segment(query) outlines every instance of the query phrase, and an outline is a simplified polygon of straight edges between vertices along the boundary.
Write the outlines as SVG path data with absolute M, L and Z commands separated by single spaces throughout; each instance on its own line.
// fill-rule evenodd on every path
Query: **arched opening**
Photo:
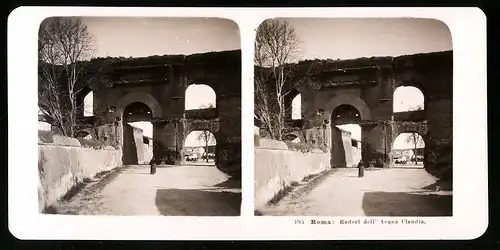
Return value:
M 294 120 L 301 119 L 302 117 L 301 95 L 299 92 L 292 100 L 292 119 Z
M 343 104 L 334 109 L 331 115 L 331 159 L 332 167 L 356 167 L 361 160 L 361 129 L 360 125 L 361 119 L 361 113 L 352 105 Z
M 420 89 L 416 87 L 410 86 L 400 86 L 394 91 L 393 98 L 393 113 L 399 112 L 403 112 L 414 111 L 424 110 L 425 106 L 424 105 L 425 100 L 424 99 L 424 95 Z
M 186 164 L 191 165 L 206 165 L 215 166 L 215 156 L 217 143 L 216 138 L 214 134 L 208 130 L 196 130 L 189 133 L 186 137 L 183 148 L 183 160 Z
M 186 90 L 185 97 L 185 110 L 205 109 L 212 108 L 216 108 L 216 95 L 214 90 L 210 86 L 203 84 L 193 84 L 188 86 Z
M 425 142 L 423 137 L 419 133 L 413 132 L 406 132 L 398 135 L 395 139 L 393 143 L 392 150 L 392 162 L 394 167 L 424 167 L 424 158 Z
M 153 117 L 151 108 L 147 105 L 141 102 L 132 102 L 124 108 L 123 115 L 123 164 L 127 165 L 144 164 L 149 164 L 149 163 L 153 156 L 153 126 L 151 122 Z
M 93 92 L 91 91 L 84 97 L 83 102 L 83 113 L 84 117 L 94 116 L 93 107 Z

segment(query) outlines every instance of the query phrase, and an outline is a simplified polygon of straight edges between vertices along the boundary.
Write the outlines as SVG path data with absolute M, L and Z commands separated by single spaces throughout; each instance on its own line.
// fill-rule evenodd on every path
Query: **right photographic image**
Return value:
M 453 173 L 452 169 L 453 113 L 453 49 L 451 33 L 446 24 L 436 19 L 403 18 L 277 18 L 264 20 L 257 28 L 254 51 L 254 188 L 255 216 L 453 216 Z

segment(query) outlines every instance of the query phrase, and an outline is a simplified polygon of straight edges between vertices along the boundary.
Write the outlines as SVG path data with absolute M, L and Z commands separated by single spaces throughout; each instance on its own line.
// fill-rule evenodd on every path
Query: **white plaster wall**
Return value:
M 319 173 L 330 168 L 330 152 L 325 153 L 319 149 L 309 153 L 303 153 L 299 151 L 290 151 L 284 142 L 277 141 L 266 139 L 260 139 L 260 144 L 254 148 L 254 157 L 255 178 L 254 183 L 255 191 L 255 209 L 263 208 L 269 200 L 273 198 L 284 186 L 288 186 L 294 181 L 298 182 L 308 175 Z
M 122 152 L 113 148 L 102 149 L 98 150 L 89 148 L 56 145 L 52 144 L 38 144 L 39 158 L 38 162 L 39 178 L 39 185 L 38 189 L 39 195 L 39 208 L 40 212 L 44 208 L 54 203 L 70 190 L 76 184 L 86 178 L 93 178 L 97 173 L 115 168 L 122 165 Z
M 144 160 L 143 164 L 149 164 L 153 156 L 153 148 L 152 146 L 147 144 L 143 144 L 144 154 Z

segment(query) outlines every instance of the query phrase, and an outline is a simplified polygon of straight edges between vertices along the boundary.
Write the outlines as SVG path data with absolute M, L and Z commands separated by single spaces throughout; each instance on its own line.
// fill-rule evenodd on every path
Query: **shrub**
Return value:
M 314 148 L 314 146 L 309 144 L 303 143 L 297 143 L 289 141 L 285 141 L 286 146 L 287 144 L 288 149 L 298 151 L 305 153 L 310 152 L 312 152 Z
M 375 165 L 374 166 L 378 168 L 383 168 L 384 164 L 384 162 L 381 158 L 377 158 L 375 162 Z
M 293 188 L 291 186 L 287 186 L 283 185 L 281 190 L 278 191 L 273 198 L 268 201 L 268 205 L 275 205 L 284 198 L 291 192 L 293 191 Z

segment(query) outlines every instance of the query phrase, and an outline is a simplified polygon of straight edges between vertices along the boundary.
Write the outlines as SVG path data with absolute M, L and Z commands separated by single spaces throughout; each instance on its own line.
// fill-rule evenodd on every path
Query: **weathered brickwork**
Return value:
M 123 147 L 128 141 L 123 139 L 123 132 L 124 110 L 132 103 L 139 102 L 147 105 L 151 111 L 149 118 L 144 120 L 153 123 L 153 155 L 155 159 L 173 156 L 175 160 L 171 163 L 181 164 L 180 158 L 187 135 L 194 130 L 209 130 L 216 136 L 217 144 L 217 165 L 222 171 L 236 176 L 240 175 L 241 166 L 241 50 L 213 52 L 203 54 L 154 56 L 143 58 L 99 58 L 90 61 L 90 71 L 81 79 L 84 81 L 92 79 L 90 86 L 86 92 L 82 92 L 79 102 L 83 102 L 84 96 L 93 90 L 94 119 L 96 126 L 104 126 L 113 127 L 114 140 Z M 216 94 L 216 108 L 198 111 L 185 111 L 185 95 L 187 87 L 192 84 L 204 84 L 210 86 Z
M 396 57 L 382 57 L 362 58 L 351 60 L 310 60 L 300 62 L 294 66 L 295 73 L 293 81 L 301 81 L 301 85 L 295 86 L 286 102 L 289 107 L 294 96 L 300 93 L 303 119 L 294 121 L 287 124 L 300 124 L 317 123 L 317 121 L 329 121 L 331 128 L 338 124 L 356 123 L 361 125 L 362 161 L 367 165 L 371 162 L 382 161 L 387 165 L 391 160 L 391 151 L 394 140 L 400 133 L 409 132 L 417 132 L 425 139 L 425 167 L 428 172 L 442 177 L 451 175 L 452 130 L 453 65 L 453 51 L 448 51 L 431 53 L 410 55 Z M 401 86 L 414 86 L 421 90 L 424 96 L 424 111 L 393 113 L 393 96 L 395 89 Z M 357 114 L 336 114 L 340 107 L 346 105 L 352 106 L 357 110 Z M 330 133 L 332 141 L 335 133 Z M 318 111 L 322 111 L 320 117 Z

